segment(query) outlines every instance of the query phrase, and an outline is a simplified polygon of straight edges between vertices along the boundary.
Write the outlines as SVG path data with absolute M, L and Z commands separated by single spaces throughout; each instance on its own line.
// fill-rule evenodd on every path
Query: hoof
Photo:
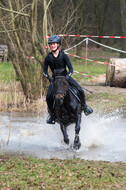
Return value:
M 80 148 L 81 146 L 80 140 L 78 135 L 76 135 L 74 141 L 74 146 L 73 146 L 75 150 L 76 148 L 76 150 Z
M 73 148 L 77 150 L 81 147 L 81 143 L 80 142 L 76 144 L 74 142 L 74 144 Z
M 67 138 L 65 138 L 64 141 L 66 144 L 69 144 L 69 139 Z

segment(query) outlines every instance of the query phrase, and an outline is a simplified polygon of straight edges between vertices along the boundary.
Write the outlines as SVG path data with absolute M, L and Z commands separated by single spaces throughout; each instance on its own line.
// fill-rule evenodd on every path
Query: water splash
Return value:
M 119 161 L 126 162 L 126 119 L 122 117 L 122 113 L 117 110 L 113 113 L 104 115 L 97 114 L 93 114 L 87 117 L 83 113 L 82 117 L 81 128 L 80 132 L 81 148 L 77 151 L 73 150 L 73 144 L 75 132 L 75 125 L 68 126 L 68 132 L 70 140 L 70 146 L 64 144 L 62 134 L 60 128 L 58 124 L 54 125 L 50 125 L 46 124 L 46 119 L 47 115 L 45 114 L 42 118 L 41 116 L 19 115 L 13 114 L 12 122 L 11 133 L 8 146 L 7 147 L 6 142 L 8 135 L 8 129 L 10 117 L 9 114 L 4 115 L 4 114 L 0 116 L 1 125 L 0 128 L 0 140 L 3 139 L 4 141 L 4 146 L 0 150 L 1 151 L 17 152 L 24 153 L 36 156 L 40 158 L 50 158 L 54 157 L 57 158 L 66 159 L 76 157 L 83 159 L 94 160 Z

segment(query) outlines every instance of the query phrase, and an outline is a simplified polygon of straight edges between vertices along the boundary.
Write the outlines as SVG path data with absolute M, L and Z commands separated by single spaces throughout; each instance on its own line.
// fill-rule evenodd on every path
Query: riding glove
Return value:
M 53 83 L 54 82 L 54 78 L 49 76 L 48 78 L 50 83 Z
M 69 77 L 70 77 L 67 73 L 66 78 L 66 80 L 69 81 Z

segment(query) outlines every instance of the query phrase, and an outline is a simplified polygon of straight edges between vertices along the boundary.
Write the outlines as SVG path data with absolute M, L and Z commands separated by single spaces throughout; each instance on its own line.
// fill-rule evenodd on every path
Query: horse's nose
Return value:
M 63 99 L 63 95 L 61 94 L 56 94 L 56 99 L 60 99 L 59 100 Z

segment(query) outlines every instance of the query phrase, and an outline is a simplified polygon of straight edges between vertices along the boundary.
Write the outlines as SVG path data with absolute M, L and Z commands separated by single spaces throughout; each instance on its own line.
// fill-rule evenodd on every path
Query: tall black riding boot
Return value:
M 80 97 L 81 101 L 82 111 L 83 109 L 86 116 L 87 116 L 92 113 L 93 113 L 93 109 L 90 107 L 86 105 L 85 99 L 85 95 L 80 94 L 82 95 Z
M 48 100 L 47 101 L 48 108 L 49 116 L 46 121 L 48 125 L 49 124 L 55 124 L 55 120 L 53 108 L 53 101 L 51 99 L 51 98 Z
M 55 124 L 55 118 L 53 114 L 50 114 L 48 119 L 46 120 L 47 124 Z
M 93 113 L 93 109 L 85 104 L 84 103 L 83 109 L 86 116 L 87 116 L 92 113 Z

